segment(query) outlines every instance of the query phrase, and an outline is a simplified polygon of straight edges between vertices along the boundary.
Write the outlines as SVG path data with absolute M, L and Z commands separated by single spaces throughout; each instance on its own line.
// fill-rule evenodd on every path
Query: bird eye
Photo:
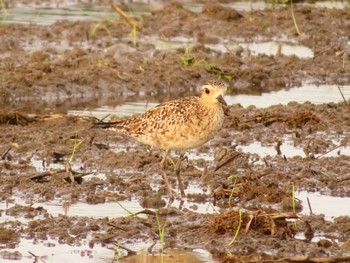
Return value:
M 205 88 L 205 92 L 206 94 L 210 94 L 210 90 L 207 88 Z

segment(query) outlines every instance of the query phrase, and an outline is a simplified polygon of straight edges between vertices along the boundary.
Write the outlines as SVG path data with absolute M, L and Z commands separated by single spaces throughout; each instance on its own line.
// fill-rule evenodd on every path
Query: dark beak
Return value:
M 220 95 L 216 98 L 218 102 L 225 106 L 227 106 L 227 104 L 222 95 Z

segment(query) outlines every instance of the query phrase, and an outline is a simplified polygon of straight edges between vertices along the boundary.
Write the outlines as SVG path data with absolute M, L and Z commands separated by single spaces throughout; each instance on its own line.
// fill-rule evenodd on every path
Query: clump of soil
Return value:
M 13 111 L 11 112 L 0 112 L 0 125 L 4 124 L 17 125 L 26 125 L 29 123 L 34 121 L 35 120 L 27 115 L 27 114 L 19 112 Z

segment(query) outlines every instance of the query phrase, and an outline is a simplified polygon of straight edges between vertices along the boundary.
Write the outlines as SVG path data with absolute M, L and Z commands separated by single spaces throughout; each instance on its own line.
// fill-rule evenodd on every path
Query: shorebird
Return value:
M 166 185 L 169 197 L 173 200 L 173 194 L 166 174 L 164 165 L 170 150 L 176 150 L 180 152 L 180 156 L 175 165 L 175 171 L 178 181 L 178 185 L 182 196 L 186 196 L 184 190 L 180 173 L 180 169 L 181 163 L 184 159 L 184 154 L 186 150 L 198 147 L 202 145 L 214 137 L 223 124 L 224 118 L 224 108 L 227 104 L 223 98 L 226 92 L 226 87 L 221 83 L 214 81 L 210 81 L 202 86 L 200 96 L 194 96 L 186 97 L 171 101 L 165 102 L 139 115 L 126 118 L 112 122 L 99 122 L 94 124 L 94 126 L 101 127 L 122 134 L 132 137 L 145 144 L 159 148 L 165 151 L 163 158 L 160 164 L 163 178 Z

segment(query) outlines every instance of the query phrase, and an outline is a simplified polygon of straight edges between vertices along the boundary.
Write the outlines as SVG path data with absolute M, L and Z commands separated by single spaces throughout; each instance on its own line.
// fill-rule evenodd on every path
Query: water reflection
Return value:
M 228 95 L 224 97 L 228 105 L 240 103 L 244 108 L 252 105 L 258 108 L 266 108 L 278 104 L 286 105 L 290 102 L 294 102 L 303 103 L 308 101 L 315 104 L 329 103 L 333 102 L 336 103 L 343 100 L 337 85 L 320 85 L 306 84 L 301 87 L 289 88 L 291 89 L 267 93 L 263 93 L 260 95 L 249 95 L 245 94 L 233 96 Z M 139 102 L 126 102 L 125 104 L 117 106 L 104 106 L 91 109 L 77 110 L 68 110 L 68 115 L 85 116 L 93 116 L 101 119 L 109 115 L 116 115 L 120 117 L 133 115 L 142 113 L 158 104 L 157 102 L 152 102 L 143 101 Z M 340 87 L 345 98 L 350 98 L 350 86 L 340 86 Z
M 115 116 L 122 117 L 129 116 L 143 113 L 149 109 L 154 107 L 159 103 L 152 102 L 142 101 L 140 102 L 128 102 L 122 105 L 114 107 L 108 106 L 104 106 L 96 108 L 92 110 L 84 109 L 86 110 L 70 110 L 68 111 L 68 115 L 82 116 L 93 116 L 99 118 L 97 119 L 102 119 L 109 115 L 110 116 L 117 115 Z

